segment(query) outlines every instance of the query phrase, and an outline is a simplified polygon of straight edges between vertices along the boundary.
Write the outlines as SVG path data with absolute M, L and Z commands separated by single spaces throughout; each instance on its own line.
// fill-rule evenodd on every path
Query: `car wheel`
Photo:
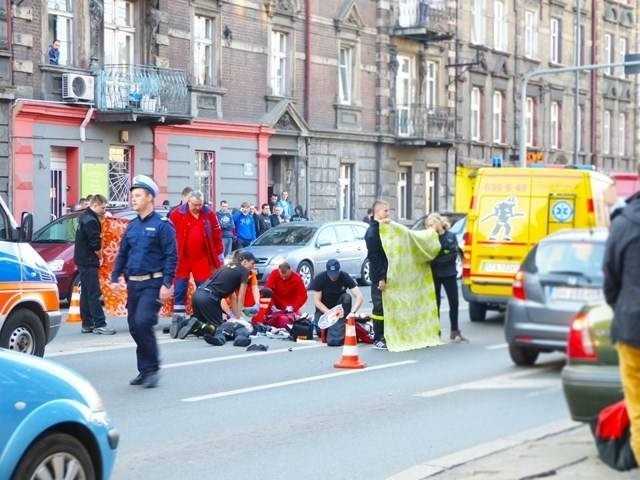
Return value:
M 486 318 L 486 313 L 487 309 L 485 305 L 481 303 L 471 301 L 473 302 L 469 302 L 469 314 L 471 322 L 484 322 Z
M 302 278 L 305 287 L 308 287 L 311 282 L 313 278 L 314 272 L 313 266 L 307 261 L 303 261 L 298 264 L 297 272 Z
M 72 282 L 71 283 L 70 288 L 67 294 L 66 299 L 68 305 L 72 304 L 71 303 L 74 287 L 78 287 L 78 289 L 80 288 L 81 284 L 79 274 L 76 274 Z
M 538 358 L 539 352 L 536 348 L 523 347 L 510 344 L 509 347 L 509 353 L 512 360 L 516 365 L 521 366 L 532 366 Z
M 12 350 L 24 353 L 40 356 L 44 355 L 46 341 L 44 328 L 39 317 L 32 311 L 25 309 L 19 309 L 10 314 L 5 323 L 0 334 L 0 346 Z
M 95 480 L 96 476 L 95 470 L 88 451 L 79 440 L 69 435 L 62 433 L 54 433 L 41 438 L 29 448 L 20 461 L 13 478 L 41 480 L 39 479 L 55 479 L 59 478 L 81 480 Z
M 370 263 L 368 257 L 363 263 L 361 267 L 361 274 L 360 281 L 361 285 L 371 285 L 370 274 Z

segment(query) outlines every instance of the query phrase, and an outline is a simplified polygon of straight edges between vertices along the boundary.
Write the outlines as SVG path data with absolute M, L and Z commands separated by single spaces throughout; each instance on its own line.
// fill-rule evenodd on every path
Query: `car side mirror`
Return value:
M 22 212 L 20 228 L 19 229 L 19 241 L 26 242 L 31 242 L 33 235 L 33 214 L 25 211 L 26 212 Z

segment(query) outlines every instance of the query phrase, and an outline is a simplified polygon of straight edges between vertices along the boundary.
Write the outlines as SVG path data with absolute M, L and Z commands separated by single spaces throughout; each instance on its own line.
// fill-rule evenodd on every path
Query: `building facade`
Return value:
M 233 207 L 245 200 L 255 203 L 267 201 L 269 193 L 285 191 L 314 218 L 361 218 L 375 197 L 389 198 L 400 219 L 409 220 L 439 206 L 439 180 L 454 171 L 453 96 L 446 94 L 450 81 L 444 69 L 455 28 L 452 2 L 335 0 L 321 2 L 309 0 L 50 0 L 46 2 L 7 2 L 0 19 L 6 23 L 6 37 L 0 40 L 0 127 L 0 191 L 7 196 L 15 212 L 34 210 L 36 227 L 65 211 L 83 195 L 101 191 L 115 204 L 128 202 L 128 182 L 137 172 L 152 175 L 160 186 L 160 199 L 176 203 L 183 186 L 190 185 L 202 189 L 210 202 L 226 199 Z M 58 60 L 50 61 L 49 48 L 56 39 L 60 45 Z
M 625 55 L 638 50 L 638 23 L 636 2 L 627 0 L 584 1 L 564 0 L 529 1 L 505 0 L 471 0 L 459 3 L 456 54 L 459 63 L 468 62 L 458 70 L 456 92 L 459 110 L 456 141 L 457 165 L 488 166 L 495 157 L 504 165 L 520 165 L 519 151 L 521 124 L 525 124 L 526 163 L 569 164 L 591 164 L 603 172 L 635 171 L 635 159 L 638 152 L 638 119 L 637 75 L 625 75 L 623 67 L 607 68 L 578 73 L 549 74 L 532 78 L 527 87 L 524 105 L 521 100 L 523 75 L 538 70 L 593 64 L 623 63 Z M 575 31 L 578 18 L 579 34 Z
M 137 172 L 154 176 L 160 187 L 160 199 L 176 203 L 184 186 L 200 188 L 210 203 L 226 200 L 234 207 L 246 200 L 258 205 L 284 190 L 316 219 L 362 218 L 376 196 L 390 200 L 395 218 L 409 222 L 432 210 L 453 210 L 457 165 L 488 165 L 497 157 L 506 165 L 516 160 L 520 122 L 527 121 L 527 150 L 531 160 L 571 164 L 574 156 L 573 106 L 576 76 L 569 74 L 539 78 L 529 83 L 524 107 L 519 104 L 520 77 L 530 70 L 575 64 L 573 17 L 581 17 L 581 62 L 618 61 L 638 44 L 637 11 L 633 1 L 582 1 L 579 16 L 570 0 L 80 0 L 25 1 L 0 4 L 0 192 L 7 197 L 15 213 L 34 210 L 36 227 L 63 213 L 83 195 L 102 192 L 115 204 L 127 203 L 130 180 Z M 579 74 L 579 163 L 593 163 L 607 170 L 631 170 L 637 144 L 637 79 L 617 70 Z M 55 39 L 60 45 L 59 54 L 48 54 Z

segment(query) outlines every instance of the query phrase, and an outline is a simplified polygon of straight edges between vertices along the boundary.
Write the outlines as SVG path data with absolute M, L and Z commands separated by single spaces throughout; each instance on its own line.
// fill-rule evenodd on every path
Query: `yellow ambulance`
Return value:
M 478 170 L 467 220 L 463 261 L 462 293 L 469 304 L 470 320 L 476 322 L 484 321 L 487 310 L 502 310 L 511 296 L 513 279 L 527 253 L 540 239 L 560 229 L 609 226 L 609 207 L 615 203 L 615 183 L 610 177 L 594 171 L 567 167 L 563 168 L 483 168 Z

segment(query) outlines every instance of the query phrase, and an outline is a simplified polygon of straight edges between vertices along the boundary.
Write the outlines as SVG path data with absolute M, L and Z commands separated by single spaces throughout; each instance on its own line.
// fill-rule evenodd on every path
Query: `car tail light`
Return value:
M 514 298 L 518 300 L 526 300 L 526 293 L 524 287 L 524 278 L 525 274 L 523 270 L 519 270 L 516 274 L 514 278 L 512 292 Z
M 475 201 L 476 197 L 474 196 L 472 196 L 470 200 L 470 204 L 469 209 L 470 211 L 473 210 L 475 205 Z
M 594 213 L 595 209 L 594 206 L 594 202 L 592 198 L 589 198 L 587 201 L 587 209 L 588 213 Z
M 466 231 L 463 236 L 463 242 L 465 246 L 464 251 L 462 262 L 462 274 L 463 278 L 469 278 L 471 275 L 471 254 L 472 240 L 472 236 L 471 232 Z
M 591 336 L 589 328 L 588 317 L 588 313 L 584 312 L 580 312 L 573 320 L 570 328 L 568 341 L 567 354 L 569 359 L 573 360 L 578 359 L 578 360 L 593 361 L 597 360 L 597 356 Z

